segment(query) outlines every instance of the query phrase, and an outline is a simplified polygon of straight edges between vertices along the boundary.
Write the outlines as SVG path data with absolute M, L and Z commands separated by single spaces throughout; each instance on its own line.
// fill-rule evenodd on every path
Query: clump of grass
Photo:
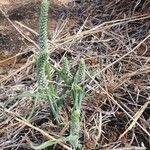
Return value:
M 45 142 L 40 145 L 35 147 L 36 146 L 31 145 L 32 148 L 36 150 L 43 149 L 58 143 L 61 142 L 65 142 L 67 141 L 72 145 L 73 149 L 74 150 L 82 149 L 81 148 L 81 146 L 79 142 L 80 132 L 80 119 L 81 107 L 81 103 L 84 97 L 85 93 L 85 86 L 84 82 L 85 78 L 85 63 L 83 59 L 81 59 L 80 62 L 79 66 L 74 76 L 74 78 L 72 75 L 68 69 L 68 67 L 67 70 L 64 69 L 66 69 L 64 66 L 63 69 L 60 71 L 59 72 L 60 74 L 59 75 L 63 78 L 66 73 L 66 71 L 69 73 L 70 73 L 70 75 L 68 74 L 70 78 L 67 78 L 66 82 L 65 80 L 64 82 L 69 85 L 67 90 L 70 92 L 67 92 L 71 95 L 73 103 L 73 106 L 71 114 L 71 120 L 70 131 L 69 136 L 60 138 L 56 140 L 50 140 Z M 68 61 L 67 58 L 64 58 L 65 63 L 63 61 L 63 65 L 65 64 L 65 66 L 68 65 Z
M 47 34 L 47 28 L 48 6 L 48 2 L 45 0 L 43 0 L 41 4 L 40 23 L 40 41 L 39 39 L 40 44 L 40 48 L 39 55 L 37 59 L 37 78 L 39 90 L 40 93 L 45 95 L 46 99 L 49 101 L 51 109 L 54 119 L 55 120 L 59 123 L 59 109 L 62 107 L 67 96 L 71 96 L 73 101 L 73 106 L 71 114 L 71 119 L 70 134 L 68 137 L 64 137 L 60 139 L 51 141 L 48 141 L 44 143 L 39 146 L 35 147 L 31 145 L 33 149 L 43 149 L 47 147 L 57 143 L 61 141 L 69 141 L 72 146 L 74 150 L 79 149 L 80 149 L 79 139 L 80 127 L 80 123 L 81 103 L 83 98 L 85 94 L 85 88 L 84 84 L 85 76 L 85 64 L 84 59 L 80 60 L 79 66 L 74 76 L 70 70 L 70 64 L 67 58 L 65 57 L 63 58 L 60 71 L 57 67 L 56 69 L 54 65 L 48 63 L 48 59 Z M 53 79 L 50 73 L 50 69 L 53 69 L 56 73 L 57 74 L 56 85 L 52 84 L 49 81 Z M 62 89 L 60 93 L 57 92 L 59 88 L 58 84 L 62 82 L 64 82 L 65 86 Z M 48 72 L 47 76 L 46 74 L 46 67 L 48 71 Z M 48 79 L 47 77 L 49 77 L 49 80 Z
M 48 101 L 51 110 L 51 114 L 53 122 L 59 125 L 61 121 L 60 118 L 59 111 L 64 104 L 64 103 L 67 99 L 67 97 L 71 97 L 73 105 L 73 107 L 71 113 L 71 118 L 70 133 L 67 137 L 63 137 L 59 139 L 50 141 L 47 141 L 36 147 L 32 145 L 30 146 L 34 149 L 43 149 L 47 147 L 58 143 L 64 141 L 68 141 L 72 146 L 74 150 L 78 149 L 81 147 L 79 143 L 80 123 L 81 103 L 85 94 L 85 86 L 84 82 L 85 78 L 85 64 L 84 59 L 81 59 L 78 67 L 75 73 L 72 72 L 70 68 L 70 63 L 66 57 L 63 58 L 62 61 L 60 69 L 56 68 L 53 64 L 49 62 L 48 41 L 47 29 L 48 23 L 48 0 L 42 0 L 41 5 L 40 17 L 39 22 L 39 45 L 40 49 L 38 50 L 38 54 L 36 58 L 36 71 L 37 85 L 38 89 L 37 90 L 32 92 L 30 91 L 24 93 L 13 98 L 13 100 L 15 99 L 19 99 L 23 97 L 32 97 L 35 102 L 33 109 L 30 113 L 30 114 L 28 118 L 29 120 L 33 115 L 36 103 L 39 99 L 42 99 Z M 55 80 L 53 80 L 53 75 L 55 75 Z M 61 86 L 61 83 L 64 83 L 64 86 Z

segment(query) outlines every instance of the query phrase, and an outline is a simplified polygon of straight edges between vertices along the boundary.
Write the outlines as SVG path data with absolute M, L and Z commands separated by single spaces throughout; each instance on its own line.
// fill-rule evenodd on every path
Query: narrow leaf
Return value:
M 58 143 L 62 141 L 62 139 L 59 139 L 55 140 L 50 140 L 45 142 L 38 146 L 33 146 L 31 143 L 30 145 L 32 149 L 37 150 L 41 150 L 53 145 Z

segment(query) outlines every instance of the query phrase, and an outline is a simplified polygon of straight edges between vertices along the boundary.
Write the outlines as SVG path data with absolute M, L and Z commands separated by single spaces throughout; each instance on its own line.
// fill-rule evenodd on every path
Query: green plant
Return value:
M 48 61 L 47 42 L 47 17 L 48 10 L 47 8 L 48 4 L 46 0 L 43 0 L 41 4 L 40 26 L 40 49 L 39 56 L 37 60 L 37 78 L 39 86 L 39 90 L 45 94 L 50 104 L 54 118 L 55 118 L 58 124 L 59 120 L 59 110 L 63 105 L 63 104 L 69 95 L 72 97 L 73 102 L 73 106 L 71 114 L 71 118 L 70 135 L 67 137 L 61 138 L 57 140 L 49 141 L 46 142 L 37 147 L 32 146 L 32 148 L 37 149 L 42 149 L 62 141 L 69 141 L 72 146 L 74 150 L 79 149 L 80 149 L 79 139 L 80 127 L 80 123 L 81 103 L 83 98 L 85 94 L 85 86 L 83 82 L 84 82 L 85 78 L 85 64 L 84 59 L 81 59 L 80 62 L 79 66 L 74 76 L 70 70 L 70 64 L 67 58 L 65 56 L 62 60 L 61 69 L 57 69 L 54 65 L 50 64 L 48 65 L 47 59 Z M 52 80 L 52 74 L 48 73 L 50 72 L 50 67 L 57 73 L 56 85 L 52 84 L 48 84 L 47 85 L 48 81 L 47 77 L 51 80 Z M 64 82 L 65 85 L 60 93 L 57 92 L 59 88 L 58 84 L 62 82 Z M 47 70 L 48 75 L 46 76 L 46 67 L 48 71 Z
M 38 150 L 43 149 L 47 147 L 51 146 L 60 142 L 64 142 L 67 141 L 72 145 L 73 149 L 74 150 L 76 150 L 81 149 L 81 145 L 79 144 L 80 122 L 81 104 L 82 101 L 84 97 L 85 93 L 85 87 L 84 83 L 85 77 L 85 63 L 83 59 L 81 59 L 80 62 L 79 66 L 76 73 L 74 77 L 72 77 L 71 73 L 70 73 L 69 77 L 67 81 L 63 81 L 66 82 L 68 85 L 68 89 L 67 89 L 71 95 L 73 102 L 73 106 L 71 114 L 71 118 L 70 133 L 68 137 L 58 138 L 60 139 L 55 140 L 51 140 L 47 141 L 36 147 L 32 145 L 31 146 L 33 149 Z M 63 79 L 64 75 L 63 73 L 69 72 L 71 71 L 67 69 L 66 72 L 64 67 L 60 72 L 59 70 L 59 76 L 60 74 Z M 68 61 L 67 58 L 65 58 L 63 59 L 67 62 Z
M 64 103 L 68 98 L 69 96 L 72 100 L 73 106 L 71 114 L 71 118 L 70 133 L 68 137 L 63 137 L 59 139 L 55 140 L 47 141 L 39 146 L 35 147 L 32 145 L 30 146 L 34 149 L 43 149 L 47 147 L 59 143 L 57 142 L 67 141 L 71 144 L 74 150 L 81 148 L 79 143 L 80 123 L 81 103 L 85 93 L 85 87 L 84 83 L 85 77 L 85 64 L 84 59 L 81 59 L 77 71 L 73 74 L 70 68 L 70 63 L 66 57 L 63 58 L 61 63 L 61 67 L 59 69 L 55 67 L 56 66 L 49 62 L 48 41 L 47 31 L 48 21 L 48 0 L 42 0 L 41 5 L 40 17 L 39 22 L 39 45 L 40 49 L 38 50 L 38 54 L 36 58 L 36 71 L 37 85 L 38 89 L 36 91 L 30 92 L 26 92 L 13 98 L 12 100 L 18 99 L 24 97 L 32 97 L 35 101 L 34 108 L 35 108 L 36 103 L 39 99 L 43 99 L 47 101 L 48 101 L 51 111 L 53 121 L 57 123 L 59 125 L 60 122 L 59 111 L 64 104 Z M 30 114 L 28 118 L 29 119 L 31 118 L 34 112 L 34 109 L 33 109 Z M 60 84 L 63 83 L 63 86 Z
M 76 149 L 80 148 L 79 140 L 77 139 L 79 139 L 80 127 L 80 119 L 81 107 L 81 103 L 84 97 L 85 93 L 85 85 L 82 83 L 85 79 L 85 63 L 83 59 L 81 59 L 80 62 L 79 67 L 75 75 L 74 80 L 72 84 L 71 92 L 73 100 L 73 107 L 71 115 L 71 122 L 70 137 L 71 137 L 69 142 L 70 142 L 74 149 Z

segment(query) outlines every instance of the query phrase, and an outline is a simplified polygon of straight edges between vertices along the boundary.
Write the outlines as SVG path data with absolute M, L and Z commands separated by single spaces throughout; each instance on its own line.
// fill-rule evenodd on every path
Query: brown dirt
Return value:
M 85 0 L 87 1 L 77 0 L 73 2 L 70 0 L 50 0 L 48 31 L 50 43 L 50 48 L 51 58 L 58 63 L 60 59 L 65 53 L 71 60 L 72 68 L 75 67 L 80 57 L 85 57 L 88 72 L 94 77 L 94 81 L 88 75 L 87 77 L 90 81 L 87 87 L 88 93 L 82 105 L 83 107 L 81 137 L 81 141 L 85 150 L 104 150 L 129 148 L 129 150 L 144 149 L 143 146 L 150 150 L 150 138 L 146 132 L 140 127 L 137 124 L 120 139 L 118 138 L 128 127 L 132 121 L 129 115 L 133 116 L 143 107 L 145 103 L 149 101 L 150 94 L 150 37 L 147 38 L 150 34 L 150 11 L 149 13 L 150 2 L 147 0 L 135 1 L 137 0 L 121 0 L 123 1 L 109 0 Z M 38 30 L 39 8 L 40 4 L 39 0 L 0 0 L 0 8 L 4 11 L 4 15 L 0 10 L 0 103 L 0 109 L 12 97 L 20 93 L 36 88 L 36 84 L 34 58 L 36 54 L 38 42 Z M 10 113 L 13 112 L 18 113 L 26 118 L 28 115 L 33 105 L 31 99 L 26 98 L 13 102 L 7 109 L 11 112 L 4 113 L 0 110 L 0 149 L 4 150 L 11 149 L 30 149 L 27 142 L 29 137 L 32 142 L 39 144 L 48 139 L 40 133 L 14 119 L 16 118 Z M 69 129 L 65 126 L 62 130 L 52 124 L 49 113 L 48 103 L 40 101 L 37 105 L 36 112 L 32 118 L 30 123 L 46 131 L 50 134 L 57 137 L 67 133 Z M 138 122 L 146 131 L 150 133 L 150 106 L 148 105 L 139 117 Z M 69 117 L 67 112 L 63 112 L 64 119 L 62 125 L 66 125 Z M 63 148 L 58 146 L 55 149 Z M 69 105 L 66 109 L 70 110 Z M 126 111 L 122 110 L 122 106 Z M 130 18 L 125 20 L 120 19 Z M 5 17 L 8 16 L 10 20 Z
M 21 53 L 26 51 L 26 53 L 31 50 L 28 48 L 31 44 L 31 42 L 30 42 L 23 37 L 19 32 L 17 32 L 10 22 L 4 17 L 2 13 L 0 15 L 1 17 L 0 22 L 1 20 L 0 29 L 0 61 L 1 59 L 0 66 L 0 71 L 2 75 L 3 73 L 3 69 L 6 74 L 6 70 L 2 68 L 5 68 L 13 64 L 13 67 L 16 62 L 16 54 Z M 17 21 L 29 27 L 37 32 L 38 32 L 38 28 L 39 8 L 39 0 L 30 1 L 28 0 L 22 2 L 21 0 L 17 0 L 13 1 L 9 0 L 11 1 L 0 1 L 1 7 L 9 17 L 9 18 L 20 31 L 26 36 L 30 38 L 37 43 L 37 36 L 36 36 L 28 31 L 25 30 L 20 28 L 15 22 L 16 21 Z M 48 27 L 49 31 L 49 36 L 51 36 L 57 25 L 58 21 L 58 18 L 55 14 L 54 18 L 53 16 L 49 18 L 49 22 Z M 51 1 L 50 3 L 51 5 L 57 7 L 54 5 L 58 4 L 61 8 L 62 4 L 63 6 L 67 4 L 68 0 L 58 0 L 57 2 L 55 1 L 56 2 Z M 70 26 L 70 29 L 74 22 L 75 22 L 72 18 L 68 20 L 66 26 Z M 24 54 L 23 57 L 25 56 Z

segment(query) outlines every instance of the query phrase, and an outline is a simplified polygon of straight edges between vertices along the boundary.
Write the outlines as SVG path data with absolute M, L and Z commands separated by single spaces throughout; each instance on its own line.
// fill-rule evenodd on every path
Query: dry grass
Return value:
M 72 69 L 76 66 L 81 56 L 86 60 L 87 68 L 87 94 L 82 104 L 81 142 L 83 145 L 83 149 L 88 150 L 96 149 L 105 150 L 141 150 L 150 149 L 150 69 L 150 15 L 148 8 L 150 4 L 148 0 L 142 1 L 128 1 L 124 0 L 120 1 L 111 0 L 93 1 L 87 0 L 86 2 L 70 3 L 66 6 L 59 6 L 53 5 L 51 9 L 52 13 L 51 17 L 58 21 L 54 30 L 49 33 L 49 51 L 51 55 L 52 61 L 58 65 L 60 60 L 63 55 L 67 55 L 71 59 Z M 0 61 L 0 66 L 11 59 L 16 60 L 8 73 L 0 75 L 0 94 L 1 92 L 0 101 L 0 146 L 2 150 L 9 149 L 30 149 L 29 144 L 30 141 L 39 144 L 48 139 L 53 139 L 67 134 L 69 130 L 69 123 L 70 117 L 68 113 L 71 108 L 66 104 L 66 109 L 62 109 L 61 113 L 62 121 L 62 128 L 59 128 L 52 123 L 49 113 L 49 108 L 47 102 L 41 100 L 37 103 L 35 112 L 30 120 L 26 120 L 33 106 L 33 100 L 30 98 L 22 98 L 11 102 L 7 109 L 3 110 L 5 103 L 10 101 L 10 99 L 16 95 L 25 91 L 36 89 L 36 81 L 34 71 L 35 71 L 34 58 L 36 54 L 37 40 L 37 28 L 32 28 L 27 24 L 29 23 L 6 19 L 15 31 L 24 39 L 28 41 L 26 47 L 15 55 Z M 61 143 L 54 149 L 70 149 L 68 143 Z M 18 66 L 19 59 L 25 57 L 25 61 Z M 73 21 L 73 25 L 68 22 Z

